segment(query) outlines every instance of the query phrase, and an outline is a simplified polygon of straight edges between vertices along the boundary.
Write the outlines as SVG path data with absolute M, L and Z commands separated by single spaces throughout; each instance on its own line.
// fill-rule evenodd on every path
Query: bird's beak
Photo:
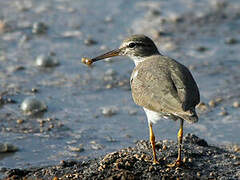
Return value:
M 114 50 L 113 50 L 101 55 L 91 59 L 92 62 L 94 62 L 104 59 L 111 57 L 118 56 L 120 55 L 121 49 L 116 49 Z

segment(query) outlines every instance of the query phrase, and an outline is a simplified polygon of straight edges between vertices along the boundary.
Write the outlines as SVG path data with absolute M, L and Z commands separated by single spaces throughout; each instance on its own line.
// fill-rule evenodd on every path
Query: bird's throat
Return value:
M 136 67 L 139 63 L 140 63 L 144 61 L 146 58 L 138 56 L 131 56 L 131 58 L 134 62 Z

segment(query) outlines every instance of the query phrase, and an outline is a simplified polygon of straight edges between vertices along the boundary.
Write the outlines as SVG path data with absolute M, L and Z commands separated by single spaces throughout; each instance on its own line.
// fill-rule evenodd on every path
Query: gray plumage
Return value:
M 131 78 L 131 83 L 132 95 L 135 103 L 138 105 L 158 113 L 162 114 L 162 116 L 167 116 L 176 121 L 179 117 L 189 122 L 197 122 L 198 118 L 195 110 L 195 106 L 199 103 L 200 99 L 199 91 L 196 83 L 188 69 L 183 65 L 172 59 L 168 57 L 159 54 L 147 57 L 144 61 L 139 63 L 134 69 Z

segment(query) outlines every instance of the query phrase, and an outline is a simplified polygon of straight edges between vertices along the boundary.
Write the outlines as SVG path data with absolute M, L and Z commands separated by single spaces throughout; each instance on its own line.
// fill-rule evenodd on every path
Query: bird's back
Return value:
M 153 111 L 160 113 L 164 115 L 171 115 L 169 116 L 179 117 L 191 122 L 195 122 L 198 120 L 197 116 L 195 112 L 195 106 L 199 103 L 200 99 L 199 91 L 197 85 L 190 72 L 185 66 L 170 58 L 165 56 L 159 55 L 155 55 L 146 58 L 143 62 L 139 63 L 134 69 L 131 78 L 131 83 L 132 95 L 135 102 L 138 105 Z

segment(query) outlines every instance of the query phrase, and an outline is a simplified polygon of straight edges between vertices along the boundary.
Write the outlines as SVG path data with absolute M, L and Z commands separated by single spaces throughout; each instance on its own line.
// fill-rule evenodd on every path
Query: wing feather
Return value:
M 173 114 L 186 115 L 190 115 L 188 111 L 196 106 L 199 102 L 199 93 L 198 88 L 191 74 L 186 67 L 177 62 L 176 61 L 164 56 L 154 56 L 150 59 L 146 60 L 140 63 L 135 68 L 132 75 L 131 85 L 133 98 L 136 104 L 156 112 L 161 112 Z

